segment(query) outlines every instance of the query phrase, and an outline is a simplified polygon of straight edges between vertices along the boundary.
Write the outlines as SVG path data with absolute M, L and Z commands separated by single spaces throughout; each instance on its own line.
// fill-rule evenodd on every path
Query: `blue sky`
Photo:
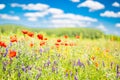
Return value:
M 120 35 L 120 0 L 81 0 L 0 0 L 0 24 L 4 24 L 8 23 L 13 24 L 18 24 L 27 26 L 32 27 L 52 28 L 55 27 L 55 28 L 60 27 L 90 27 L 97 28 L 105 32 L 106 33 L 110 33 L 118 35 Z

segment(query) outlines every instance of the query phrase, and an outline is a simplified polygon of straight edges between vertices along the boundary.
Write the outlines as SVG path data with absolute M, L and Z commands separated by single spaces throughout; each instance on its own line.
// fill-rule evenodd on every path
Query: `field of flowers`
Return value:
M 35 32 L 34 33 L 30 31 L 26 30 L 22 30 L 19 34 L 9 33 L 11 34 L 0 34 L 0 80 L 119 80 L 120 78 L 120 41 L 114 41 L 114 39 L 105 39 L 103 38 L 91 40 L 92 39 L 83 39 L 80 35 L 76 35 L 72 38 L 71 38 L 67 35 L 66 35 L 59 37 L 50 37 L 45 34 L 43 34 Z

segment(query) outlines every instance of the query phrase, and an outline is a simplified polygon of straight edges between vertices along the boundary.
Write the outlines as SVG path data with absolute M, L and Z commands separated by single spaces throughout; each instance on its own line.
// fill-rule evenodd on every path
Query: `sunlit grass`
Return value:
M 5 48 L 1 46 L 0 49 L 0 80 L 20 80 L 18 79 L 25 80 L 114 80 L 119 79 L 120 76 L 117 76 L 120 71 L 115 69 L 117 69 L 117 65 L 120 66 L 120 42 L 108 39 L 101 38 L 92 40 L 90 39 L 82 39 L 82 37 L 81 37 L 77 39 L 75 37 L 69 38 L 64 38 L 64 36 L 58 37 L 52 37 L 46 36 L 44 33 L 42 37 L 47 38 L 47 40 L 41 40 L 37 38 L 38 33 L 34 33 L 34 37 L 29 36 L 20 32 L 19 35 L 17 32 L 17 34 L 13 33 L 9 34 L 1 34 L 0 38 L 0 42 L 1 41 L 5 42 L 7 46 Z M 10 54 L 9 50 L 15 50 L 16 52 L 16 56 L 14 57 L 10 57 L 9 54 Z M 13 42 L 10 42 L 10 36 L 14 36 L 14 34 L 16 35 L 16 37 L 17 41 Z M 41 45 L 39 44 L 43 42 L 46 44 Z M 60 41 L 62 42 L 57 42 L 58 39 L 62 40 Z M 33 46 L 30 46 L 32 42 Z

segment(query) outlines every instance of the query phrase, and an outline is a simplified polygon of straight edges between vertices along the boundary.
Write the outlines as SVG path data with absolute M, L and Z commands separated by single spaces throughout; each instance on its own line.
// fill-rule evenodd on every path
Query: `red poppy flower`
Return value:
M 0 41 L 0 46 L 6 48 L 7 46 L 5 43 L 5 42 Z
M 58 48 L 60 44 L 59 43 L 55 43 L 55 46 Z
M 10 38 L 10 42 L 17 42 L 17 39 L 16 34 L 15 36 L 11 36 Z
M 32 43 L 30 43 L 30 47 L 33 47 L 35 45 Z
M 34 33 L 32 32 L 27 32 L 27 34 L 29 37 L 33 37 L 34 35 Z
M 69 37 L 66 35 L 63 37 L 67 39 Z
M 37 35 L 38 39 L 43 40 L 43 35 L 41 34 L 39 34 Z
M 41 43 L 40 41 L 40 46 L 46 45 L 45 44 L 45 42 L 43 40 Z
M 61 42 L 61 39 L 58 39 L 57 42 Z
M 26 30 L 22 30 L 23 35 L 24 34 L 27 34 L 29 32 Z
M 65 46 L 68 46 L 68 43 L 65 43 Z
M 44 38 L 44 40 L 47 40 L 47 38 Z
M 56 46 L 59 46 L 59 43 L 55 43 Z
M 78 39 L 81 37 L 77 35 L 75 36 L 77 40 Z
M 16 56 L 16 51 L 12 50 L 10 50 L 9 54 L 9 58 L 12 58 Z

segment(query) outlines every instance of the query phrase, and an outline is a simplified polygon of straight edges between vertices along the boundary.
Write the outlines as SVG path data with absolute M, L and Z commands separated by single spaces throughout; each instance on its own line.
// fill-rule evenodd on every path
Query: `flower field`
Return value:
M 103 38 L 91 40 L 92 39 L 84 39 L 79 35 L 75 35 L 75 36 L 71 38 L 67 35 L 65 35 L 58 37 L 50 37 L 43 33 L 28 31 L 30 30 L 21 30 L 20 32 L 15 34 L 16 33 L 4 34 L 0 34 L 0 80 L 119 80 L 120 78 L 120 41 L 116 41 L 112 39 L 107 39 Z

